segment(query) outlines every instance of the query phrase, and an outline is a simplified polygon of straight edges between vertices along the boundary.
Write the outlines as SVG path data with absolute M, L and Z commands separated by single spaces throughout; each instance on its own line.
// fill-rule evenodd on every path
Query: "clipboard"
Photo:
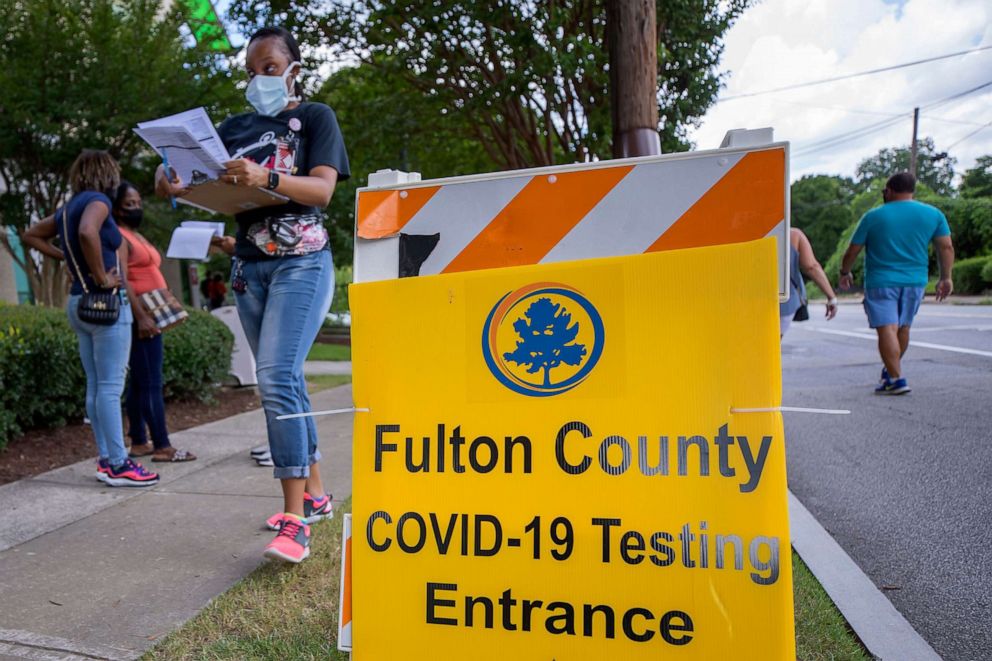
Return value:
M 260 188 L 252 188 L 232 185 L 216 179 L 192 186 L 187 194 L 175 199 L 179 202 L 211 212 L 232 215 L 263 207 L 280 205 L 288 202 L 289 198 L 275 192 Z

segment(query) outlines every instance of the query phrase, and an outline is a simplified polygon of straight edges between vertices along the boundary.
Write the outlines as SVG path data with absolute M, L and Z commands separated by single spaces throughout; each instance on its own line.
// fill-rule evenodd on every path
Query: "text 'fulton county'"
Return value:
M 711 437 L 702 435 L 677 435 L 671 443 L 668 435 L 638 435 L 634 441 L 617 434 L 596 435 L 588 424 L 571 420 L 560 427 L 554 437 L 555 463 L 565 474 L 578 476 L 594 469 L 615 477 L 634 471 L 644 476 L 715 476 L 738 480 L 741 493 L 752 492 L 758 487 L 772 441 L 772 436 L 764 436 L 758 441 L 743 435 L 731 435 L 725 423 Z M 382 472 L 394 462 L 401 461 L 404 469 L 411 473 L 472 473 L 483 474 L 493 472 L 528 474 L 532 472 L 533 443 L 527 435 L 504 435 L 501 444 L 491 435 L 464 436 L 461 425 L 455 425 L 449 433 L 444 423 L 438 423 L 435 434 L 428 436 L 397 436 L 403 433 L 399 424 L 376 424 L 375 439 L 375 472 Z

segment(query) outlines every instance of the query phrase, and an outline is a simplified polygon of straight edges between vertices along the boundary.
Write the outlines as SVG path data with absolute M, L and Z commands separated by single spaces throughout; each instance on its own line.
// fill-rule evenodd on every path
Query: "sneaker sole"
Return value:
M 331 519 L 334 515 L 334 509 L 330 512 L 325 514 L 313 515 L 304 519 L 304 523 L 308 524 L 308 525 L 324 519 Z M 273 531 L 277 531 L 281 528 L 277 525 L 271 525 L 267 521 L 264 528 Z
M 95 476 L 95 478 L 99 481 L 103 483 L 106 483 L 108 478 L 107 478 L 106 474 L 105 474 L 101 472 L 97 472 Z
M 304 519 L 304 522 L 308 525 L 321 520 L 326 519 L 330 519 L 334 517 L 334 512 L 332 509 L 329 513 L 317 514 L 311 516 Z
M 894 396 L 903 395 L 911 392 L 911 388 L 907 387 L 905 388 L 889 390 L 875 391 L 875 394 L 879 395 L 888 396 Z
M 108 476 L 104 481 L 108 486 L 115 487 L 148 487 L 153 486 L 159 483 L 159 479 L 140 482 L 124 478 L 112 478 Z
M 282 553 L 276 549 L 268 548 L 263 552 L 263 557 L 272 560 L 278 560 L 294 564 L 298 564 L 309 557 L 310 553 L 310 549 L 308 546 L 301 557 L 295 558 Z

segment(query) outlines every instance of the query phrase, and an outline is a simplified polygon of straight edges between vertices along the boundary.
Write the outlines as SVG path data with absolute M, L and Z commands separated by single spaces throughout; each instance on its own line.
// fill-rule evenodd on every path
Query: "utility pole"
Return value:
M 914 108 L 913 121 L 912 138 L 910 158 L 910 165 L 909 169 L 912 175 L 915 177 L 917 176 L 917 159 L 918 151 L 917 138 L 919 114 L 919 107 Z
M 617 158 L 661 154 L 658 131 L 657 72 L 656 0 L 606 0 L 607 31 L 610 71 L 610 92 L 613 156 Z

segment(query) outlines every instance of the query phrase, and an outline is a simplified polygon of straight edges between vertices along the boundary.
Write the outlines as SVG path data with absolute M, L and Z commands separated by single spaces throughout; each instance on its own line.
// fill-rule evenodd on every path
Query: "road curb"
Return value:
M 941 657 L 932 648 L 916 631 L 791 491 L 789 491 L 789 509 L 792 546 L 820 583 L 864 645 L 875 657 L 884 661 L 940 661 Z

